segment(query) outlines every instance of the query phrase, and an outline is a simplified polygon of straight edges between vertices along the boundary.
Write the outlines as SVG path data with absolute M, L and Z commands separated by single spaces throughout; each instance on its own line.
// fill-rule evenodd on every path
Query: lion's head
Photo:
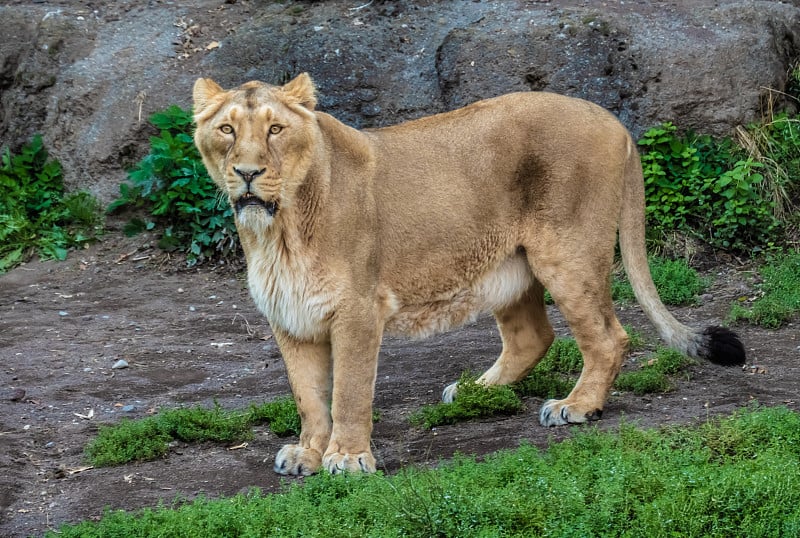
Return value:
M 268 227 L 281 207 L 291 203 L 294 190 L 307 172 L 311 162 L 317 134 L 314 110 L 316 103 L 314 86 L 308 74 L 302 74 L 283 86 L 274 86 L 259 82 L 249 82 L 237 88 L 227 91 L 210 79 L 197 79 L 194 88 L 194 116 L 196 127 L 194 138 L 210 176 L 228 197 L 235 212 L 238 225 L 256 228 Z

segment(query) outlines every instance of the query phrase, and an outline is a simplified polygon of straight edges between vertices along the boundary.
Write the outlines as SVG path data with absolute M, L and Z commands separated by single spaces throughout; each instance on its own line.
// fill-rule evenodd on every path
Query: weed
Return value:
M 124 229 L 129 236 L 145 230 L 160 229 L 159 247 L 168 251 L 177 250 L 185 253 L 189 266 L 214 258 L 224 258 L 237 251 L 238 241 L 232 216 L 232 210 L 208 175 L 192 139 L 192 112 L 173 105 L 164 111 L 151 115 L 150 122 L 160 129 L 160 135 L 150 138 L 151 152 L 129 174 L 129 183 L 120 184 L 120 197 L 110 204 L 106 211 L 113 212 L 123 208 L 148 208 L 152 219 L 146 221 L 136 218 L 132 219 Z
M 572 390 L 583 367 L 583 359 L 576 341 L 571 338 L 556 338 L 543 359 L 524 379 L 510 386 L 494 386 L 488 387 L 475 383 L 475 377 L 465 372 L 459 381 L 458 396 L 454 402 L 434 404 L 425 406 L 411 417 L 411 423 L 428 428 L 444 424 L 450 424 L 468 419 L 517 412 L 522 406 L 521 397 L 551 398 L 562 398 Z M 680 374 L 692 361 L 678 352 L 667 348 L 659 347 L 654 354 L 645 355 L 641 369 L 620 374 L 614 386 L 617 390 L 633 392 L 638 395 L 666 392 L 674 388 L 670 377 Z M 636 331 L 626 327 L 630 341 L 629 350 L 640 350 L 647 346 L 644 337 Z
M 0 167 L 0 187 L 2 194 L 0 201 L 0 274 L 37 255 L 42 259 L 66 259 L 68 249 L 82 246 L 96 238 L 102 224 L 99 204 L 93 196 L 85 192 L 65 193 L 60 162 L 49 158 L 40 135 L 36 135 L 28 144 L 24 145 L 18 155 L 12 155 L 7 147 L 3 152 Z
M 666 348 L 659 348 L 654 355 L 648 357 L 638 370 L 620 373 L 614 385 L 617 390 L 629 392 L 639 395 L 668 392 L 674 387 L 670 377 L 679 373 L 692 363 L 690 359 L 677 351 Z

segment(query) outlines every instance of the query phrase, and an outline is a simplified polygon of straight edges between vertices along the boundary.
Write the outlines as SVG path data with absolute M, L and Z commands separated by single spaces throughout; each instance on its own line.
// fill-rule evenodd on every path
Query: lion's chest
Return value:
M 316 275 L 309 261 L 300 257 L 292 257 L 274 248 L 268 248 L 261 252 L 248 255 L 248 283 L 250 292 L 257 307 L 266 316 L 272 328 L 278 328 L 300 339 L 316 339 L 322 336 L 327 330 L 328 321 L 333 310 L 333 294 L 329 291 L 323 291 L 321 275 Z

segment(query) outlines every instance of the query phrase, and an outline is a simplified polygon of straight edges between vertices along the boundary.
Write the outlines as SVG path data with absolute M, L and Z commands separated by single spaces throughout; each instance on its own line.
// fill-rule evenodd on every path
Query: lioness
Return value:
M 299 443 L 284 446 L 275 458 L 275 472 L 303 476 L 320 470 L 374 472 L 377 465 L 370 448 L 373 399 L 379 348 L 384 331 L 422 337 L 465 323 L 484 311 L 495 314 L 503 345 L 501 356 L 478 380 L 487 385 L 515 383 L 535 367 L 555 338 L 542 299 L 546 288 L 565 317 L 584 357 L 584 371 L 566 399 L 545 401 L 538 417 L 542 425 L 551 426 L 597 419 L 620 368 L 629 341 L 613 310 L 609 280 L 618 229 L 622 259 L 639 303 L 667 344 L 686 354 L 724 365 L 743 364 L 745 351 L 737 336 L 725 328 L 692 329 L 676 321 L 661 302 L 652 282 L 645 251 L 643 177 L 637 149 L 628 132 L 611 114 L 588 102 L 547 93 L 517 93 L 481 101 L 464 108 L 383 129 L 358 131 L 315 109 L 315 86 L 305 73 L 281 87 L 253 81 L 227 92 L 210 79 L 198 79 L 194 86 L 195 142 L 211 177 L 228 196 L 247 262 L 249 289 L 256 304 L 267 317 L 281 351 L 302 423 Z M 457 397 L 455 383 L 443 390 L 445 402 Z

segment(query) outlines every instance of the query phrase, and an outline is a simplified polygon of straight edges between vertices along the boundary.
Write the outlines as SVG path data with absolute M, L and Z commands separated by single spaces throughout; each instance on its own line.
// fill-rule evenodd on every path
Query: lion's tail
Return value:
M 661 301 L 652 279 L 648 263 L 645 244 L 645 229 L 644 216 L 645 212 L 643 176 L 639 154 L 632 140 L 628 139 L 628 157 L 625 174 L 625 193 L 620 218 L 619 235 L 622 258 L 625 269 L 638 302 L 667 345 L 691 357 L 706 359 L 714 363 L 729 366 L 744 364 L 746 359 L 744 347 L 738 336 L 727 328 L 716 326 L 709 326 L 703 329 L 692 328 L 681 323 L 672 316 Z

